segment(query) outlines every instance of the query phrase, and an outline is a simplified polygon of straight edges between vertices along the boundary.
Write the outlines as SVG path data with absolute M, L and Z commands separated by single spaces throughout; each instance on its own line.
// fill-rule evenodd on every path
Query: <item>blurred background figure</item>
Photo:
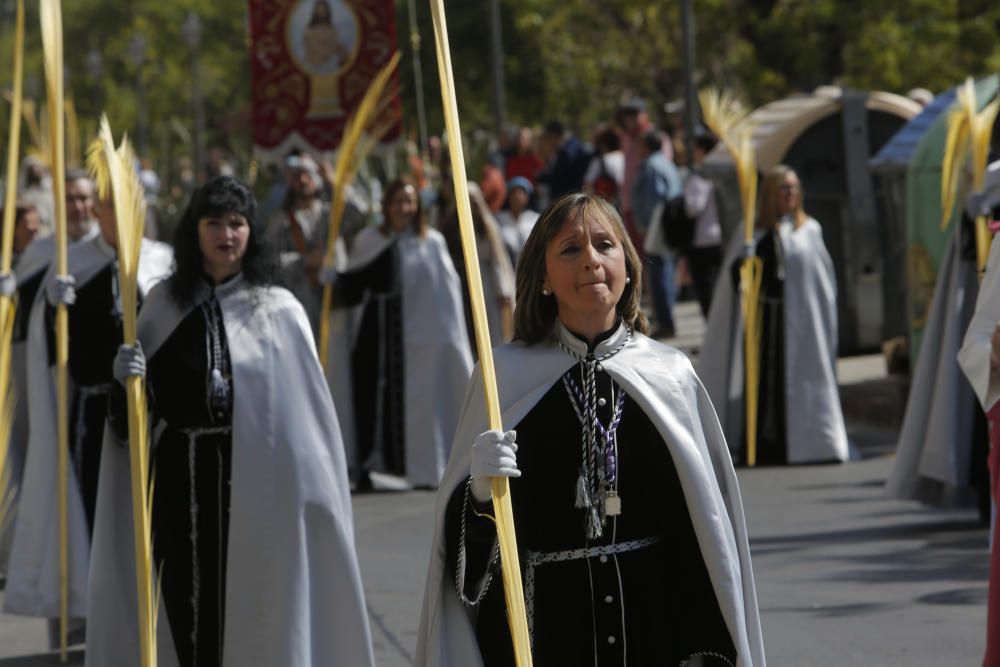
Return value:
M 708 317 L 712 294 L 722 260 L 721 239 L 722 231 L 717 207 L 715 187 L 712 181 L 701 173 L 700 168 L 705 156 L 717 145 L 717 139 L 708 132 L 695 136 L 692 166 L 684 186 L 684 203 L 687 216 L 695 220 L 694 233 L 691 245 L 685 252 L 693 285 L 703 316 Z
M 509 180 L 508 189 L 507 208 L 500 211 L 497 216 L 501 235 L 511 259 L 512 265 L 516 263 L 518 257 L 540 214 L 529 206 L 534 190 L 530 181 L 521 175 Z

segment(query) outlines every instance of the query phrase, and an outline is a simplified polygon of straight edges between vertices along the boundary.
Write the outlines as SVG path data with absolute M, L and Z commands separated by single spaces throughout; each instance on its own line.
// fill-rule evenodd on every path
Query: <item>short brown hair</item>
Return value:
M 514 313 L 514 339 L 529 344 L 538 343 L 551 334 L 557 315 L 557 305 L 554 296 L 542 294 L 541 290 L 546 274 L 546 248 L 566 221 L 582 216 L 596 218 L 608 224 L 614 231 L 623 247 L 627 274 L 632 279 L 626 286 L 616 307 L 618 315 L 634 330 L 643 333 L 648 332 L 648 322 L 639 304 L 642 291 L 642 270 L 640 258 L 625 229 L 621 216 L 614 205 L 599 195 L 588 193 L 573 193 L 562 197 L 550 205 L 542 214 L 534 226 L 518 259 L 516 271 L 516 305 Z
M 417 204 L 417 211 L 413 226 L 413 231 L 421 238 L 425 237 L 427 233 L 427 223 L 421 200 L 420 191 L 415 182 L 408 178 L 396 178 L 388 184 L 384 193 L 382 201 L 382 210 L 384 218 L 384 222 L 378 227 L 379 231 L 385 236 L 389 236 L 391 231 L 388 216 L 388 210 L 389 204 L 397 193 L 408 186 L 413 187 L 416 194 Z

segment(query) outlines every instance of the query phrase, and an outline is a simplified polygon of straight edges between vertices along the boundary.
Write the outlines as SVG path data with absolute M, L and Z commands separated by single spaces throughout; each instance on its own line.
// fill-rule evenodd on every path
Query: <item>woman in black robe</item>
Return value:
M 140 349 L 121 346 L 115 361 L 109 420 L 119 442 L 128 443 L 128 429 L 124 381 L 130 375 L 146 375 L 153 433 L 159 433 L 152 448 L 153 501 L 152 522 L 154 561 L 178 660 L 182 667 L 222 666 L 232 451 L 233 387 L 228 343 L 219 300 L 227 291 L 272 283 L 275 268 L 255 226 L 256 203 L 249 189 L 233 179 L 224 177 L 209 182 L 194 194 L 174 237 L 177 270 L 169 281 L 170 294 L 177 303 L 194 305 L 147 363 Z
M 642 335 L 649 326 L 639 307 L 641 265 L 615 208 L 599 197 L 580 194 L 563 197 L 542 214 L 526 244 L 517 268 L 518 305 L 515 314 L 515 345 L 543 348 L 553 344 L 575 361 L 509 432 L 485 431 L 472 446 L 469 476 L 449 497 L 444 521 L 445 577 L 454 572 L 458 598 L 474 613 L 474 633 L 485 667 L 514 665 L 499 567 L 489 478 L 508 476 L 522 569 L 534 665 L 736 665 L 737 649 L 706 566 L 706 559 L 719 557 L 702 551 L 670 447 L 640 403 L 602 365 L 652 343 Z M 668 349 L 659 345 L 647 362 L 657 365 Z

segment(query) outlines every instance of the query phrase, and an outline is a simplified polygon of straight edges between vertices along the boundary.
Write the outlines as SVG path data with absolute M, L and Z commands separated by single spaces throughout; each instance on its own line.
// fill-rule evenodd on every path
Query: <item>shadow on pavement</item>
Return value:
M 68 651 L 68 660 L 65 664 L 60 661 L 58 652 L 54 652 L 32 655 L 7 658 L 0 658 L 0 667 L 41 667 L 67 665 L 84 665 L 84 649 Z

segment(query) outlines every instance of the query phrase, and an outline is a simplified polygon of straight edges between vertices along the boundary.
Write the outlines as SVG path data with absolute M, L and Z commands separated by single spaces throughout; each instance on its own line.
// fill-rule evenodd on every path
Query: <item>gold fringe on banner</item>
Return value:
M 502 430 L 501 416 L 492 351 L 486 314 L 475 233 L 473 225 L 448 36 L 443 0 L 430 0 L 439 73 L 454 183 L 454 187 L 476 342 L 483 382 L 485 400 L 491 429 Z M 508 618 L 517 667 L 532 666 L 532 660 L 518 556 L 513 514 L 507 477 L 493 478 L 492 492 Z

